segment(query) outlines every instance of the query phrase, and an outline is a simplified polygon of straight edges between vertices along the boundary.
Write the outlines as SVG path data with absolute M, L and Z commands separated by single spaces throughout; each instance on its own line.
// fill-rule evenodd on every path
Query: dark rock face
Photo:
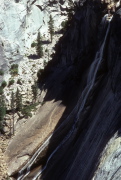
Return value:
M 110 22 L 107 15 L 104 16 L 104 10 L 99 2 L 97 3 L 85 2 L 84 7 L 78 7 L 70 26 L 64 36 L 60 40 L 59 44 L 56 45 L 56 53 L 52 61 L 47 66 L 42 74 L 39 78 L 40 87 L 48 90 L 44 101 L 49 101 L 54 99 L 55 102 L 61 100 L 63 104 L 66 108 L 55 128 L 52 136 L 50 140 L 47 152 L 44 158 L 44 163 L 38 165 L 43 167 L 41 170 L 36 169 L 34 174 L 28 175 L 28 179 L 32 179 L 32 177 L 44 180 L 90 180 L 93 178 L 94 180 L 115 179 L 120 179 L 121 171 L 120 169 L 121 165 L 120 157 L 121 151 L 120 139 L 121 119 L 121 77 L 120 73 L 121 65 L 121 32 L 120 34 L 121 24 L 120 11 L 114 14 L 114 16 Z M 56 116 L 58 113 L 56 110 Z
M 120 113 L 121 105 L 121 83 L 120 79 L 121 59 L 121 35 L 120 31 L 121 21 L 119 14 L 115 14 L 111 22 L 107 21 L 105 16 L 101 23 L 101 8 L 98 6 L 89 5 L 89 4 L 76 12 L 72 25 L 63 38 L 59 51 L 58 62 L 56 56 L 55 58 L 57 62 L 48 68 L 50 71 L 54 65 L 57 70 L 50 73 L 45 82 L 45 87 L 50 90 L 47 95 L 47 99 L 49 98 L 62 99 L 67 107 L 67 113 L 65 118 L 65 116 L 61 118 L 61 124 L 58 125 L 51 139 L 47 156 L 47 160 L 41 173 L 41 178 L 44 180 L 49 180 L 50 178 L 54 180 L 86 180 L 90 179 L 94 176 L 94 179 L 102 179 L 119 178 L 120 173 L 115 174 L 116 171 L 120 171 L 120 164 L 118 158 L 114 157 L 116 152 L 114 151 L 112 156 L 118 165 L 116 166 L 110 162 L 110 157 L 100 168 L 106 167 L 104 171 L 102 170 L 96 169 L 98 165 L 100 157 L 108 142 L 121 127 L 121 111 Z M 118 150 L 121 154 L 121 147 L 117 147 Z M 96 170 L 96 176 L 93 174 Z M 112 165 L 112 169 L 108 167 Z M 57 94 L 54 98 L 53 95 Z M 47 74 L 47 68 L 45 72 Z

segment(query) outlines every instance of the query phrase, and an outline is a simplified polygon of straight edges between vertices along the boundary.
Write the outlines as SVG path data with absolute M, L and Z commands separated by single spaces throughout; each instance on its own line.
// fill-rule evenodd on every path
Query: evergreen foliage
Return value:
M 37 99 L 38 89 L 37 83 L 35 81 L 34 85 L 31 86 L 32 91 L 33 95 L 33 100 L 36 102 Z
M 0 86 L 0 95 L 4 94 L 3 93 L 3 88 L 4 87 Z
M 13 91 L 11 94 L 11 111 L 13 115 L 13 126 L 12 124 L 13 128 L 13 135 L 14 133 L 14 120 L 15 106 L 15 97 Z M 12 134 L 11 131 L 11 118 L 10 121 L 10 136 Z
M 3 131 L 4 125 L 4 117 L 6 114 L 6 109 L 5 102 L 3 94 L 1 97 L 0 95 L 0 132 L 3 133 L 4 133 L 4 129 Z
M 17 87 L 16 98 L 16 110 L 18 111 L 22 111 L 22 95 L 20 93 L 18 88 Z
M 42 38 L 40 32 L 38 32 L 37 38 L 36 51 L 39 58 L 40 56 L 40 59 L 43 55 L 42 41 Z
M 21 79 L 18 79 L 17 82 L 17 84 L 22 85 Z
M 31 47 L 36 47 L 37 43 L 33 42 L 31 45 Z
M 18 75 L 18 64 L 12 64 L 10 70 L 11 75 L 16 76 L 14 75 Z
M 52 43 L 54 32 L 54 21 L 51 15 L 50 14 L 50 18 L 48 24 L 49 30 L 51 41 Z
M 6 81 L 3 81 L 1 85 L 3 88 L 6 87 L 7 84 Z
M 2 69 L 0 69 L 0 74 L 1 76 L 5 74 L 4 73 Z
M 68 20 L 64 20 L 66 21 L 62 21 L 61 25 L 64 32 L 67 30 L 68 24 Z
M 43 69 L 39 69 L 37 73 L 38 81 L 37 79 L 38 82 L 41 81 L 41 75 L 43 74 L 44 70 Z
M 22 114 L 27 118 L 32 116 L 32 115 L 31 111 L 34 110 L 36 110 L 36 106 L 38 105 L 36 102 L 35 104 L 27 105 L 29 106 L 24 106 L 22 110 Z
M 13 91 L 12 90 L 11 97 L 11 110 L 13 111 L 15 107 L 15 99 Z
M 14 84 L 14 79 L 11 79 L 9 82 L 8 86 L 12 86 L 10 85 Z
M 25 106 L 24 108 L 23 106 L 22 113 L 26 118 L 27 118 L 32 116 L 31 109 L 31 107 L 29 106 Z

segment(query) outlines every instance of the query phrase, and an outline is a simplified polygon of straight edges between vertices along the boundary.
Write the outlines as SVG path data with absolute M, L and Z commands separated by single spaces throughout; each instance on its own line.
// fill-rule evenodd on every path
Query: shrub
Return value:
M 22 83 L 20 79 L 18 79 L 17 82 L 17 84 L 22 85 Z
M 27 118 L 32 116 L 31 109 L 31 107 L 29 106 L 25 106 L 24 108 L 23 106 L 22 113 L 26 118 Z
M 7 85 L 6 81 L 3 81 L 1 85 L 3 88 L 7 86 Z
M 4 94 L 3 93 L 3 88 L 4 87 L 0 86 L 0 95 Z
M 14 83 L 14 79 L 11 79 L 9 82 L 8 86 L 15 84 Z
M 12 64 L 10 70 L 11 75 L 17 75 L 18 73 L 18 64 Z
M 40 104 L 39 103 L 35 103 L 30 105 L 31 110 L 37 111 L 36 110 L 36 106 Z
M 6 113 L 6 109 L 3 103 L 1 101 L 0 110 L 0 121 L 3 121 L 4 119 L 4 117 Z
M 18 68 L 18 64 L 12 64 L 11 66 L 11 70 L 12 69 Z
M 0 70 L 0 75 L 4 75 L 4 74 L 3 70 Z
M 67 31 L 66 30 L 68 26 L 68 21 L 66 20 L 62 22 L 61 25 L 63 29 L 63 31 Z
M 11 75 L 17 75 L 18 73 L 18 69 L 15 69 L 11 70 Z
M 36 111 L 36 107 L 38 104 L 39 103 L 35 103 L 30 105 L 27 106 L 27 105 L 23 107 L 21 113 L 22 111 L 22 113 L 26 118 L 31 117 L 32 117 L 32 113 L 31 112 L 32 110 Z
M 48 52 L 48 49 L 45 49 L 45 52 Z
M 33 42 L 31 45 L 31 47 L 36 47 L 37 43 Z
M 43 63 L 44 67 L 48 64 L 47 63 L 45 59 Z
M 43 69 L 39 69 L 37 73 L 37 74 L 38 80 L 39 78 L 43 72 L 44 70 Z

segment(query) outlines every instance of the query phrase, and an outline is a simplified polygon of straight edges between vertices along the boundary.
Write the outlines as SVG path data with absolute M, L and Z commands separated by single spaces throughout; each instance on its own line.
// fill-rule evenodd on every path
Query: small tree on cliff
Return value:
M 36 81 L 31 87 L 33 95 L 33 99 L 35 103 L 37 99 L 38 89 L 38 88 Z
M 51 15 L 50 14 L 50 18 L 48 23 L 50 36 L 51 40 L 52 43 L 54 32 L 54 21 Z
M 17 111 L 21 111 L 22 109 L 22 97 L 21 93 L 20 93 L 18 88 L 17 87 L 16 98 L 16 109 Z
M 4 129 L 3 131 L 4 125 L 4 117 L 6 114 L 6 108 L 4 99 L 4 95 L 3 95 L 1 96 L 0 97 L 0 132 L 3 133 L 4 133 Z
M 43 55 L 42 41 L 42 38 L 40 32 L 38 32 L 37 39 L 36 51 L 39 58 L 40 56 L 40 59 Z
M 13 117 L 13 136 L 14 134 L 14 120 L 15 106 L 15 97 L 13 92 L 12 90 L 11 97 L 11 110 Z M 11 126 L 12 122 L 11 124 L 11 118 L 10 120 L 10 136 L 12 134 L 11 131 Z

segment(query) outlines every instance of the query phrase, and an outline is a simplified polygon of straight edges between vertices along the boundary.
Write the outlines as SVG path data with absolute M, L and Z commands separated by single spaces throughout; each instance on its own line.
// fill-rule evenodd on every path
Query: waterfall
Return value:
M 27 163 L 19 172 L 19 174 L 17 180 L 23 180 L 30 172 L 31 166 L 33 165 L 40 154 L 48 145 L 49 143 L 50 138 L 51 140 L 52 135 L 50 135 L 47 139 L 42 145 L 41 147 L 40 145 L 40 147 L 35 153 L 32 157 Z M 24 169 L 25 171 L 27 168 L 27 171 L 25 175 L 23 173 Z
M 100 65 L 103 58 L 103 55 L 109 32 L 110 28 L 110 20 L 108 23 L 107 19 L 107 15 L 105 15 L 102 20 L 102 22 L 101 22 L 104 27 L 108 24 L 106 31 L 106 33 L 103 41 L 101 46 L 100 47 L 98 52 L 97 52 L 93 62 L 90 68 L 90 69 L 87 80 L 87 84 L 83 92 L 82 93 L 81 97 L 79 99 L 77 104 L 73 110 L 67 118 L 66 121 L 73 113 L 73 111 L 78 110 L 78 113 L 74 121 L 74 123 L 71 129 L 66 136 L 62 141 L 50 155 L 45 165 L 41 171 L 37 173 L 33 180 L 36 180 L 42 173 L 47 167 L 49 162 L 55 153 L 64 145 L 74 132 L 74 131 L 76 128 L 76 124 L 77 124 L 79 120 L 79 116 L 83 109 L 84 109 L 85 105 L 86 102 L 94 85 L 96 78 L 97 73 Z M 63 126 L 63 124 L 60 125 Z M 59 128 L 56 130 L 57 131 Z
M 84 108 L 87 100 L 94 85 L 97 73 L 100 65 L 103 58 L 104 51 L 107 40 L 110 28 L 110 22 L 107 21 L 107 16 L 109 15 L 105 15 L 102 19 L 101 23 L 104 28 L 107 26 L 107 27 L 104 39 L 100 47 L 95 56 L 94 60 L 91 65 L 90 68 L 87 79 L 87 84 L 81 95 L 81 96 L 78 101 L 72 112 L 70 113 L 66 119 L 66 123 L 68 120 L 68 123 L 71 116 L 72 116 L 75 111 L 79 112 L 77 114 L 77 115 L 74 120 L 73 125 L 70 130 L 67 134 L 62 141 L 50 155 L 45 165 L 41 171 L 37 173 L 33 180 L 36 180 L 47 167 L 49 162 L 54 155 L 67 141 L 72 135 L 73 134 L 77 124 L 78 123 L 80 114 Z M 51 134 L 38 150 L 35 153 L 32 157 L 27 163 L 19 172 L 19 174 L 17 180 L 23 180 L 27 177 L 30 172 L 32 166 L 36 161 L 38 157 L 41 153 L 49 144 L 49 142 L 53 134 Z M 64 121 L 55 131 L 54 133 L 60 130 L 60 128 L 64 127 Z
M 96 54 L 95 58 L 90 68 L 89 74 L 88 75 L 87 84 L 89 84 L 91 82 L 93 85 L 95 78 L 96 74 L 101 61 L 103 57 L 103 53 L 104 51 L 107 38 L 110 26 L 110 22 L 109 24 L 106 32 L 105 38 L 104 36 L 104 40 L 102 44 L 102 45 L 99 50 Z M 107 13 L 103 18 L 101 23 L 103 26 L 104 27 L 105 27 L 107 23 L 106 24 L 107 20 L 106 22 L 107 15 Z

